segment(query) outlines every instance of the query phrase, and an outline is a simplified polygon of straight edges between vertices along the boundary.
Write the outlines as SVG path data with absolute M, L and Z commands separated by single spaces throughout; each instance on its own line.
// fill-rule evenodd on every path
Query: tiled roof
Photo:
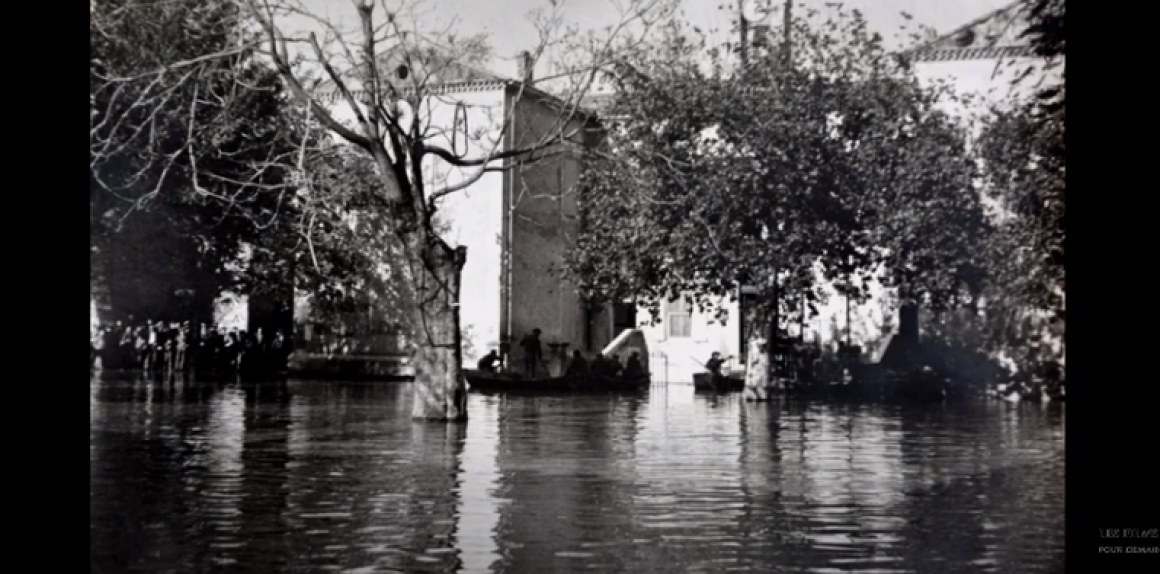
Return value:
M 983 16 L 910 51 L 910 55 L 919 61 L 944 61 L 990 59 L 1021 57 L 1034 57 L 1030 42 L 1022 35 L 1029 25 L 1026 16 L 1027 1 L 1018 0 L 1012 4 Z

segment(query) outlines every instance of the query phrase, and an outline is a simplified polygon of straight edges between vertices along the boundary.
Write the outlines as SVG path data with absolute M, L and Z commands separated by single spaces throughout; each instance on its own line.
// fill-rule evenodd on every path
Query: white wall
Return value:
M 849 308 L 850 343 L 862 347 L 872 360 L 876 360 L 897 328 L 897 304 L 895 298 L 895 290 L 886 288 L 881 282 L 876 281 L 870 284 L 870 298 L 863 303 L 851 302 Z M 836 345 L 845 341 L 847 326 L 847 300 L 835 289 L 833 284 L 822 279 L 820 267 L 814 271 L 824 292 L 824 300 L 816 304 L 818 316 L 806 320 L 804 334 L 806 342 L 819 341 L 823 346 L 836 349 Z M 797 329 L 792 326 L 788 326 L 791 333 L 796 333 Z M 883 328 L 887 324 L 894 326 L 888 331 Z
M 1023 100 L 1034 95 L 1036 91 L 1047 83 L 1059 79 L 1059 69 L 1045 70 L 1041 60 L 1024 58 L 1006 58 L 1002 59 L 916 62 L 915 73 L 919 80 L 929 85 L 937 81 L 950 81 L 959 95 L 972 97 L 966 105 L 944 101 L 945 110 L 971 123 L 975 134 L 980 126 L 980 117 L 986 114 L 990 106 L 1016 100 Z M 1033 75 L 1016 84 L 1015 80 L 1029 67 L 1034 67 Z
M 667 365 L 667 382 L 672 383 L 692 383 L 694 373 L 705 371 L 703 365 L 715 350 L 725 356 L 739 356 L 741 352 L 739 307 L 737 302 L 724 298 L 716 304 L 728 310 L 728 318 L 724 324 L 716 320 L 712 311 L 704 312 L 694 309 L 691 318 L 691 337 L 669 337 L 669 324 L 666 320 L 666 305 L 662 306 L 661 322 L 654 326 L 643 325 L 641 329 L 647 343 L 650 354 L 663 353 L 667 359 L 663 364 L 650 357 L 650 369 L 655 373 Z M 646 308 L 640 307 L 636 316 L 646 322 L 650 316 Z M 730 368 L 744 368 L 737 358 L 729 363 Z

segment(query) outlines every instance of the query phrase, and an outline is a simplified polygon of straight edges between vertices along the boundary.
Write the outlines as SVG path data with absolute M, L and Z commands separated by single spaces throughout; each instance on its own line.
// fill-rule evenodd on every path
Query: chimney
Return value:
M 517 55 L 517 73 L 521 81 L 531 85 L 534 81 L 534 63 L 531 54 L 527 51 L 520 51 Z

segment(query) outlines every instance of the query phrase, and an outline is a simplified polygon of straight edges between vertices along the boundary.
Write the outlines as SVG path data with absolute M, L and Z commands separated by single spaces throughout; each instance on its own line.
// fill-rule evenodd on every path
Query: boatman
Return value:
M 721 377 L 722 375 L 721 370 L 727 359 L 722 359 L 719 352 L 714 351 L 712 354 L 710 359 L 705 364 L 706 369 L 715 377 Z
M 477 362 L 477 366 L 480 371 L 495 373 L 496 371 L 496 365 L 499 361 L 498 352 L 493 349 Z

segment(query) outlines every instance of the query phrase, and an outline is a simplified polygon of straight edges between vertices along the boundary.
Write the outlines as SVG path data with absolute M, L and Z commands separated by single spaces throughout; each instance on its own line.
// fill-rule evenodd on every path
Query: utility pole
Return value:
M 792 0 L 786 0 L 784 8 L 783 21 L 783 44 L 782 48 L 783 56 L 783 62 L 787 70 L 792 64 L 792 59 L 791 55 L 792 45 L 791 37 L 792 33 Z
M 744 7 L 747 0 L 738 0 L 738 17 L 740 38 L 739 51 L 742 69 L 748 68 L 748 50 L 749 46 L 748 31 L 748 22 L 744 13 Z

